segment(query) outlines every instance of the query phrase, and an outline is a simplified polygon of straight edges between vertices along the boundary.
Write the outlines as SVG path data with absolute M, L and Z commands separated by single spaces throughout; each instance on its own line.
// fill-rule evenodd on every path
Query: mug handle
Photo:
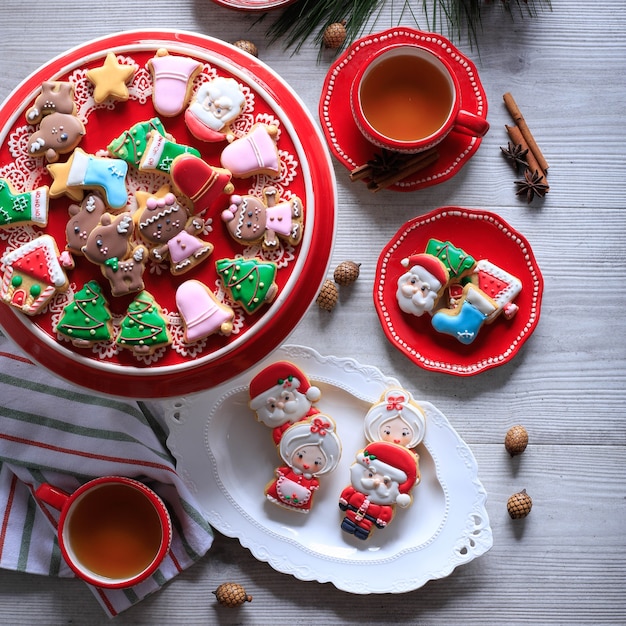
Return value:
M 44 483 L 39 486 L 35 492 L 35 497 L 56 509 L 61 510 L 69 498 L 69 494 L 47 483 Z
M 489 129 L 490 126 L 486 119 L 464 110 L 460 110 L 457 115 L 453 129 L 453 130 L 462 134 L 477 137 L 481 137 L 485 135 Z

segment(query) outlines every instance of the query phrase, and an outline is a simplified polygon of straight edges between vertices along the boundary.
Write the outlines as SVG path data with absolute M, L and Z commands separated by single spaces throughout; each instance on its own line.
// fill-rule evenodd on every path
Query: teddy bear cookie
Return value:
M 54 238 L 46 233 L 12 250 L 5 252 L 2 258 L 3 275 L 0 287 L 0 299 L 6 303 L 27 315 L 32 316 L 41 313 L 49 302 L 56 294 L 67 290 L 69 283 L 67 276 L 59 260 L 60 255 Z
M 149 247 L 149 254 L 151 258 L 158 262 L 169 260 L 170 272 L 174 275 L 179 275 L 191 269 L 201 262 L 207 259 L 213 250 L 213 245 L 199 238 L 204 228 L 204 220 L 197 216 L 191 216 L 183 205 L 179 203 L 175 195 L 169 191 L 161 195 L 154 195 L 148 196 L 142 206 L 135 212 L 134 217 L 139 230 L 139 234 Z
M 285 430 L 279 444 L 278 449 L 283 464 L 275 469 L 273 478 L 265 488 L 265 496 L 271 502 L 285 509 L 306 514 L 310 512 L 315 494 L 320 486 L 319 477 L 333 471 L 338 465 L 341 455 L 341 442 L 337 435 L 335 422 L 328 416 L 320 413 L 309 419 L 295 423 Z
M 369 538 L 374 529 L 385 529 L 392 521 L 395 515 L 396 505 L 406 509 L 413 502 L 412 490 L 419 481 L 419 476 L 416 455 L 405 447 L 388 441 L 377 441 L 369 444 L 357 453 L 354 462 L 350 468 L 351 483 L 340 492 L 339 507 L 344 514 L 341 524 L 342 531 L 363 541 Z
M 263 189 L 262 198 L 252 195 L 232 195 L 229 208 L 223 211 L 221 216 L 230 235 L 237 241 L 244 244 L 252 244 L 259 243 L 267 250 L 277 249 L 280 240 L 292 246 L 299 244 L 303 235 L 303 205 L 299 197 L 294 196 L 287 200 L 279 198 L 278 189 L 272 186 L 267 186 Z
M 199 140 L 209 142 L 233 141 L 234 137 L 232 124 L 243 111 L 245 107 L 245 96 L 241 86 L 234 78 L 217 77 L 200 85 L 193 97 L 185 113 L 185 122 L 190 132 Z

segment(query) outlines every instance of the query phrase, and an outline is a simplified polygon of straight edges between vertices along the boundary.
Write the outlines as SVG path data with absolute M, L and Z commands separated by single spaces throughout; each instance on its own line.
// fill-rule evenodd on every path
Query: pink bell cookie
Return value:
M 190 97 L 194 79 L 202 69 L 202 63 L 189 57 L 170 55 L 166 49 L 160 48 L 148 62 L 148 66 L 151 71 L 154 83 L 153 96 L 153 102 L 156 112 L 166 117 L 171 117 L 182 113 Z
M 281 199 L 277 188 L 268 186 L 263 189 L 262 198 L 252 195 L 232 195 L 229 208 L 222 212 L 222 218 L 230 235 L 237 241 L 244 244 L 261 243 L 265 249 L 272 250 L 277 248 L 281 240 L 290 245 L 296 245 L 300 243 L 303 233 L 303 207 L 302 202 L 298 196 L 293 196 L 289 199 Z
M 184 341 L 190 343 L 203 339 L 215 333 L 219 332 L 227 336 L 231 333 L 233 328 L 234 312 L 231 308 L 220 302 L 207 286 L 198 280 L 192 279 L 180 284 L 176 292 L 176 304 L 185 328 Z
M 189 130 L 197 139 L 208 142 L 232 141 L 234 137 L 231 125 L 245 108 L 245 96 L 241 86 L 234 78 L 218 77 L 200 85 L 193 97 L 185 113 L 185 121 Z
M 0 289 L 0 299 L 11 306 L 25 314 L 31 316 L 42 312 L 45 307 L 55 294 L 66 290 L 69 285 L 67 276 L 59 260 L 60 255 L 54 238 L 48 234 L 44 234 L 16 248 L 6 252 L 2 258 L 3 274 Z
M 224 169 L 211 166 L 202 159 L 191 154 L 186 153 L 176 157 L 172 163 L 170 171 L 171 180 L 180 193 L 190 199 L 193 204 L 195 214 L 200 213 L 210 208 L 215 201 L 223 194 L 230 194 L 235 189 L 231 181 L 231 173 Z
M 145 206 L 136 212 L 134 217 L 138 225 L 140 234 L 150 247 L 150 257 L 158 262 L 169 259 L 171 274 L 176 275 L 181 274 L 191 269 L 201 262 L 207 259 L 213 250 L 213 244 L 202 240 L 199 236 L 204 228 L 204 220 L 196 216 L 190 216 L 186 208 L 180 203 L 172 192 L 160 196 L 156 195 L 149 196 L 145 201 Z
M 222 166 L 230 171 L 237 178 L 244 178 L 262 174 L 274 177 L 278 177 L 280 173 L 280 160 L 276 142 L 276 137 L 278 130 L 276 126 L 258 123 L 254 125 L 246 135 L 234 141 L 223 149 L 220 159 Z

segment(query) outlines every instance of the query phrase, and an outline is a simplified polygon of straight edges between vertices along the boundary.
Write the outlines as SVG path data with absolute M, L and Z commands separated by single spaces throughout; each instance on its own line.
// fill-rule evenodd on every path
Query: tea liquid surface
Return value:
M 425 59 L 412 55 L 399 55 L 383 60 L 371 70 L 361 85 L 361 103 L 364 115 L 376 130 L 387 137 L 403 141 L 411 141 L 427 137 L 436 132 L 445 122 L 452 106 L 453 96 L 447 77 L 436 67 Z
M 115 484 L 97 488 L 86 494 L 76 506 L 69 522 L 69 534 L 74 552 L 77 558 L 84 566 L 100 576 L 117 579 L 129 578 L 141 572 L 152 562 L 158 551 L 162 536 L 160 520 L 152 504 L 135 489 L 121 484 Z

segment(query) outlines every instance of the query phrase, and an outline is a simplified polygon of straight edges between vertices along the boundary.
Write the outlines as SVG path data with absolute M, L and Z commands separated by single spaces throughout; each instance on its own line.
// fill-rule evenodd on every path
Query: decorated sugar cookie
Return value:
M 235 140 L 223 149 L 220 158 L 222 166 L 231 172 L 235 178 L 245 178 L 255 175 L 266 175 L 274 177 L 278 177 L 280 173 L 280 160 L 275 138 L 279 130 L 275 126 L 258 123 L 254 125 L 246 135 Z
M 43 227 L 47 225 L 48 216 L 49 186 L 43 186 L 24 192 L 16 192 L 7 179 L 0 178 L 0 229 L 21 225 L 31 224 Z
M 123 131 L 119 136 L 109 143 L 107 149 L 111 156 L 124 160 L 131 166 L 138 168 L 146 149 L 149 138 L 155 133 L 166 136 L 166 131 L 161 121 L 157 116 L 148 120 L 136 123 L 127 130 Z
M 57 293 L 64 291 L 68 288 L 68 280 L 64 270 L 59 260 L 59 252 L 54 238 L 49 235 L 44 234 L 16 248 L 5 253 L 2 258 L 3 275 L 0 287 L 0 297 L 5 303 L 30 316 L 39 314 Z
M 146 136 L 147 141 L 141 158 L 138 167 L 139 170 L 145 172 L 154 172 L 169 175 L 175 158 L 184 154 L 191 154 L 197 157 L 201 156 L 199 151 L 192 147 L 176 143 L 159 132 L 151 131 Z
M 68 160 L 69 168 L 66 181 L 67 186 L 100 191 L 108 205 L 113 209 L 122 209 L 127 205 L 128 195 L 125 182 L 128 166 L 126 162 L 120 159 L 96 156 L 87 153 L 80 148 L 76 148 Z
M 435 256 L 443 263 L 447 270 L 450 281 L 457 281 L 471 273 L 476 264 L 476 260 L 462 249 L 455 246 L 449 241 L 440 241 L 433 238 L 427 242 L 425 253 Z
M 338 465 L 341 455 L 341 443 L 337 435 L 335 422 L 328 416 L 321 413 L 309 419 L 292 424 L 284 433 L 280 441 L 279 453 L 285 464 L 275 469 L 275 478 L 265 487 L 265 495 L 268 500 L 286 509 L 306 514 L 312 509 L 314 495 L 320 487 L 319 477 L 333 471 Z
M 47 164 L 46 168 L 52 179 L 49 191 L 50 198 L 58 198 L 65 195 L 75 202 L 80 202 L 84 196 L 84 191 L 82 186 L 69 186 L 67 181 L 72 161 L 71 156 L 67 161 Z
M 430 312 L 434 310 L 448 283 L 449 277 L 448 271 L 442 261 L 435 256 L 428 254 L 416 254 L 402 260 L 402 264 L 407 270 L 398 280 L 396 296 L 398 304 L 402 311 L 420 317 L 426 312 Z
M 89 193 L 83 200 L 80 205 L 74 203 L 69 205 L 68 209 L 69 217 L 66 227 L 66 248 L 71 254 L 82 255 L 82 247 L 86 244 L 88 236 L 91 232 L 99 223 L 101 218 L 106 211 L 106 205 L 100 195 L 96 193 Z
M 403 446 L 409 449 L 414 449 L 423 439 L 426 426 L 425 415 L 422 409 L 414 400 L 410 392 L 401 388 L 392 388 L 385 391 L 378 402 L 369 409 L 364 420 L 364 433 L 368 442 L 387 441 Z
M 141 291 L 130 304 L 120 326 L 120 330 L 115 343 L 121 347 L 129 350 L 139 356 L 151 355 L 158 349 L 171 344 L 172 339 L 167 326 L 167 320 L 164 316 L 163 312 L 153 296 L 148 291 Z
M 102 66 L 87 71 L 86 75 L 88 79 L 94 86 L 94 92 L 93 96 L 96 103 L 100 104 L 108 99 L 123 101 L 128 100 L 129 94 L 127 83 L 130 81 L 136 70 L 135 65 L 126 65 L 119 62 L 115 53 L 109 51 Z
M 279 198 L 279 190 L 272 186 L 268 186 L 263 189 L 262 198 L 252 195 L 232 195 L 230 207 L 222 212 L 222 218 L 230 235 L 237 241 L 244 244 L 259 243 L 266 249 L 277 249 L 280 240 L 294 246 L 300 243 L 303 235 L 303 205 L 299 197 L 294 196 L 287 200 Z
M 378 441 L 370 444 L 356 454 L 355 461 L 350 468 L 351 484 L 342 491 L 339 500 L 339 509 L 345 513 L 340 528 L 347 534 L 352 535 L 361 540 L 367 540 L 374 529 L 384 529 L 393 521 L 396 505 L 406 509 L 412 502 L 412 490 L 419 481 L 416 455 L 405 447 L 386 441 Z
M 272 302 L 278 291 L 278 287 L 275 281 L 277 267 L 275 263 L 254 258 L 238 258 L 236 259 L 221 259 L 216 262 L 216 269 L 222 279 L 224 287 L 230 294 L 233 300 L 240 303 L 247 313 L 255 313 L 263 304 Z
M 123 213 L 117 216 L 105 213 L 98 224 L 88 235 L 86 243 L 81 249 L 84 256 L 90 261 L 100 266 L 103 276 L 108 279 L 111 286 L 111 292 L 113 296 L 122 296 L 144 290 L 143 274 L 148 256 L 147 248 L 141 245 L 133 247 L 130 243 L 134 228 L 133 217 L 128 213 Z
M 148 66 L 152 74 L 154 84 L 153 93 L 153 104 L 158 114 L 167 117 L 171 117 L 182 113 L 189 100 L 194 79 L 202 69 L 202 64 L 198 61 L 184 56 L 170 55 L 166 49 L 160 48 L 148 62 Z
M 150 248 L 150 257 L 158 262 L 169 260 L 170 270 L 173 275 L 179 275 L 191 269 L 201 262 L 207 259 L 213 250 L 213 245 L 199 238 L 204 228 L 204 220 L 196 216 L 190 216 L 186 208 L 178 202 L 175 195 L 170 192 L 163 196 L 151 195 L 145 201 L 145 206 L 134 214 L 142 238 Z
M 113 334 L 112 317 L 108 304 L 100 286 L 96 281 L 92 280 L 86 283 L 79 291 L 75 293 L 72 301 L 65 307 L 61 318 L 56 328 L 56 332 L 69 338 L 74 346 L 81 347 L 88 347 L 98 342 L 111 340 Z
M 46 81 L 42 84 L 42 88 L 34 103 L 26 112 L 26 121 L 30 124 L 38 124 L 43 117 L 54 113 L 69 114 L 75 114 L 76 110 L 74 98 L 74 87 L 72 83 L 61 81 Z
M 287 361 L 278 361 L 264 368 L 251 380 L 249 388 L 250 401 L 249 406 L 256 414 L 258 421 L 273 429 L 272 434 L 275 445 L 279 444 L 285 430 L 295 423 L 310 418 L 320 412 L 314 405 L 321 398 L 321 392 L 319 388 L 311 383 L 306 376 L 297 366 Z
M 217 77 L 200 85 L 193 97 L 185 113 L 185 121 L 191 133 L 198 139 L 209 142 L 232 141 L 234 137 L 231 125 L 241 113 L 245 106 L 245 96 L 241 86 L 234 78 Z
M 43 117 L 37 130 L 30 135 L 28 142 L 28 153 L 34 157 L 44 156 L 49 163 L 57 162 L 61 155 L 72 152 L 81 141 L 86 131 L 83 123 L 76 115 L 54 112 Z
M 185 328 L 184 339 L 185 343 L 193 343 L 216 333 L 220 333 L 227 336 L 231 334 L 233 328 L 234 312 L 231 308 L 220 302 L 210 289 L 204 284 L 197 280 L 187 280 L 178 287 L 176 293 L 176 304 L 182 319 Z

